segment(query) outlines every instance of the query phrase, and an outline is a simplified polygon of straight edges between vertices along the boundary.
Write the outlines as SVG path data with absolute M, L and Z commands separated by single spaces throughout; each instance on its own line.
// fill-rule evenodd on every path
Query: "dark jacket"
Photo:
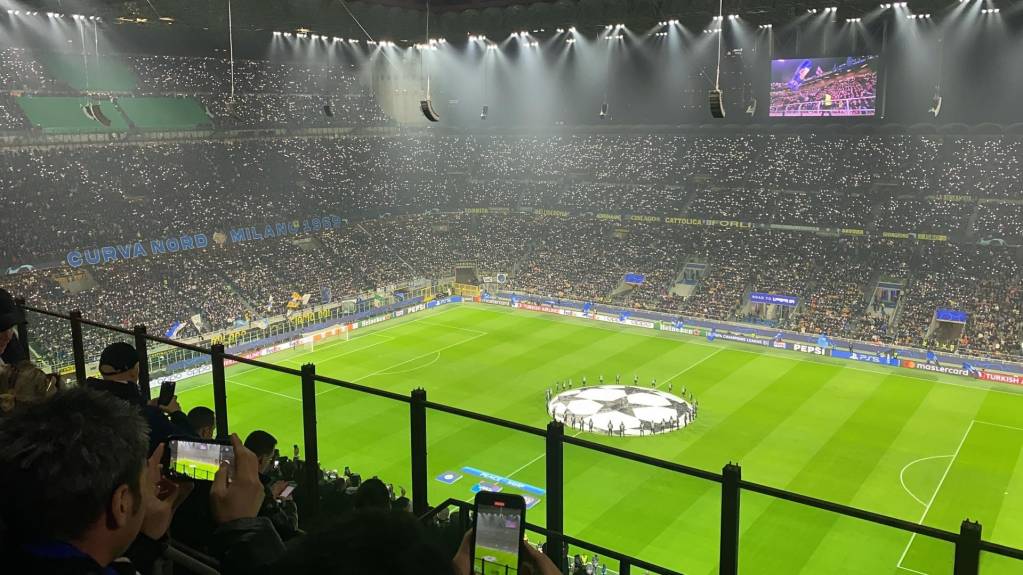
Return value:
M 279 501 L 274 499 L 271 488 L 273 479 L 263 474 L 259 475 L 264 487 L 264 499 L 258 516 L 270 519 L 281 538 L 286 541 L 296 536 L 299 532 L 299 521 L 297 507 L 294 501 L 288 500 Z
M 24 545 L 12 544 L 2 552 L 5 573 L 60 575 L 126 575 L 138 573 L 145 575 L 151 572 L 154 564 L 166 548 L 167 541 L 155 541 L 140 534 L 124 557 L 117 560 L 105 568 L 100 566 L 90 557 L 68 544 L 57 542 L 34 545 Z M 243 575 L 259 571 L 278 560 L 285 553 L 284 545 L 268 520 L 261 518 L 235 520 L 220 526 L 213 533 L 210 548 L 214 557 L 220 562 L 219 570 L 222 575 Z
M 123 400 L 137 406 L 149 425 L 150 433 L 150 453 L 161 443 L 165 442 L 171 437 L 197 437 L 188 420 L 187 415 L 180 411 L 167 415 L 159 407 L 148 405 L 137 384 L 105 380 L 94 378 L 88 378 L 85 385 L 96 390 L 111 393 Z

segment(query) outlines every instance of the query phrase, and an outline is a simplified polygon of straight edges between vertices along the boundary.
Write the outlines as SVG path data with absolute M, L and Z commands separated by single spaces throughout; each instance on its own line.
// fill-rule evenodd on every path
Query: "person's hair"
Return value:
M 272 455 L 277 443 L 277 439 L 268 432 L 261 430 L 255 430 L 248 435 L 245 440 L 244 446 L 251 451 L 258 457 L 262 457 Z
M 192 428 L 197 431 L 202 428 L 215 426 L 215 415 L 214 411 L 204 406 L 196 406 L 187 413 L 187 418 Z
M 45 402 L 20 406 L 0 422 L 0 493 L 4 493 L 6 503 L 0 509 L 0 521 L 14 527 L 18 536 L 28 539 L 69 541 L 81 537 L 109 506 L 112 494 L 120 486 L 126 484 L 132 492 L 136 511 L 142 503 L 140 478 L 146 458 L 149 429 L 137 408 L 111 395 L 86 388 L 73 388 L 55 394 Z
M 372 508 L 381 509 L 389 509 L 391 505 L 390 495 L 386 486 L 380 479 L 374 477 L 363 482 L 353 497 L 353 504 L 356 509 L 368 509 Z
M 297 575 L 377 575 L 385 573 L 389 575 L 453 575 L 454 569 L 450 556 L 437 547 L 430 539 L 416 518 L 408 513 L 376 509 L 361 509 L 345 515 L 339 520 L 305 537 L 275 566 L 275 572 Z

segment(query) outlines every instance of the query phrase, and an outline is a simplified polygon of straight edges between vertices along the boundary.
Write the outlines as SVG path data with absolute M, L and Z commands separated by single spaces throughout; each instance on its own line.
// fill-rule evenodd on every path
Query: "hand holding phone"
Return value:
M 222 463 L 228 465 L 229 479 L 233 479 L 234 473 L 235 452 L 234 447 L 231 443 L 218 440 L 184 439 L 170 439 L 164 454 L 164 469 L 169 476 L 185 478 L 203 481 L 213 481 L 216 474 Z
M 484 575 L 504 575 L 508 572 L 521 572 L 521 556 L 525 522 L 525 502 L 523 497 L 518 495 L 482 491 L 476 494 L 473 533 L 473 540 L 471 548 L 471 560 L 472 572 Z
M 176 385 L 176 381 L 164 381 L 161 385 L 160 392 L 157 403 L 158 406 L 163 407 L 168 406 L 175 397 Z

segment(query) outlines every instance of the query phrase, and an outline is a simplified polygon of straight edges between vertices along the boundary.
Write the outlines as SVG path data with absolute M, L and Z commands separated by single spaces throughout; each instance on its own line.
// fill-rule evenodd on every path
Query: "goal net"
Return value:
M 341 338 L 345 341 L 349 340 L 350 336 L 350 331 L 346 325 L 342 324 L 318 330 L 307 332 L 302 335 L 299 342 L 300 347 L 309 352 L 313 352 L 320 345 L 330 339 Z

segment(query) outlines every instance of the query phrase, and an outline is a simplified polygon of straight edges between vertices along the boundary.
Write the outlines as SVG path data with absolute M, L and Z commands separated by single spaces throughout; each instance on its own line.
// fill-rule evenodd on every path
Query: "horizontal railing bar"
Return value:
M 1023 561 L 1023 550 L 987 541 L 982 540 L 980 544 L 981 550 Z
M 425 404 L 426 408 L 483 422 L 537 436 L 546 438 L 546 430 L 478 413 L 438 403 L 427 401 Z
M 343 388 L 406 403 L 412 402 L 410 396 L 384 390 L 378 389 L 317 374 L 314 378 L 317 381 Z
M 652 564 L 599 545 L 588 542 L 560 533 L 555 533 L 541 526 L 526 521 L 525 526 L 527 530 L 541 534 L 548 538 L 554 535 L 559 535 L 566 543 L 583 548 L 619 562 L 626 562 L 631 565 L 637 567 L 663 575 L 683 575 L 682 573 Z M 471 503 L 455 498 L 448 498 L 430 511 L 420 517 L 420 521 L 426 521 L 432 519 L 442 510 L 450 506 L 457 506 L 462 512 L 472 507 Z
M 553 535 L 557 535 L 561 537 L 564 542 L 592 551 L 620 562 L 626 562 L 635 567 L 637 567 L 663 575 L 684 575 L 682 573 L 663 567 L 648 563 L 644 561 L 612 550 L 598 545 L 583 541 L 568 535 L 561 533 L 555 533 L 532 523 L 526 522 L 525 526 L 529 530 L 539 533 L 549 538 Z
M 754 492 L 780 499 L 870 522 L 887 526 L 954 543 L 959 540 L 959 534 L 913 522 L 884 515 L 833 502 L 787 491 L 747 481 L 741 479 L 740 486 L 742 490 Z
M 718 483 L 722 483 L 723 479 L 721 474 L 636 453 L 628 451 L 572 436 L 565 435 L 563 442 L 621 458 L 690 476 L 699 478 Z

